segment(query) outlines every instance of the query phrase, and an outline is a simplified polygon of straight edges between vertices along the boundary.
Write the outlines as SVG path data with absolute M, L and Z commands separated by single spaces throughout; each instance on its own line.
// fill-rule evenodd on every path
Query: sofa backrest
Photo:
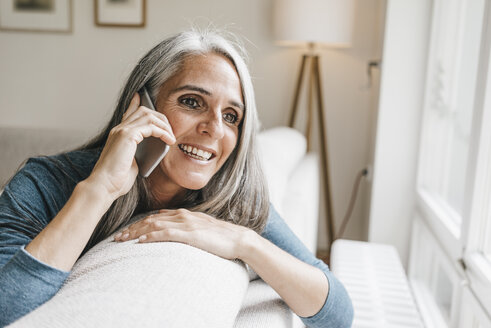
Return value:
M 88 140 L 88 136 L 87 132 L 74 130 L 67 130 L 42 128 L 20 127 L 0 127 L 0 190 L 4 185 L 15 173 L 20 168 L 27 158 L 43 155 L 52 155 L 75 148 Z
M 314 154 L 306 155 L 306 138 L 296 130 L 286 127 L 277 127 L 260 132 L 258 136 L 259 149 L 272 203 L 290 227 L 312 252 L 315 252 L 317 237 L 319 184 L 317 159 Z M 83 144 L 91 137 L 88 132 L 58 129 L 13 127 L 0 127 L 0 192 L 4 185 L 21 166 L 27 158 L 42 155 L 51 155 L 73 149 Z

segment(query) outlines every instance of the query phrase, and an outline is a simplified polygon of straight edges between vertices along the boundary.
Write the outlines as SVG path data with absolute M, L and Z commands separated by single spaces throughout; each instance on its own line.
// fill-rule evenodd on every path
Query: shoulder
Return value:
M 43 180 L 46 178 L 59 178 L 63 176 L 76 182 L 79 180 L 85 179 L 90 173 L 100 155 L 100 149 L 95 150 L 79 150 L 58 154 L 59 155 L 34 157 L 28 159 L 25 165 L 17 174 L 14 178 L 18 175 L 23 176 L 28 176 L 35 179 Z
M 261 236 L 275 243 L 276 240 L 290 237 L 293 233 L 271 203 L 269 205 L 269 211 L 267 221 L 265 227 L 261 233 Z
M 78 150 L 51 156 L 42 156 L 29 158 L 26 163 L 11 179 L 5 187 L 1 199 L 2 211 L 6 211 L 5 206 L 9 207 L 37 209 L 45 214 L 46 210 L 51 216 L 61 208 L 68 198 L 78 182 L 86 178 L 90 173 L 100 154 L 100 150 Z
M 92 149 L 88 150 L 77 150 L 50 156 L 45 156 L 29 158 L 24 169 L 42 168 L 41 167 L 55 171 L 60 170 L 64 170 L 73 171 L 73 173 L 79 173 L 82 175 L 86 175 L 91 172 L 92 169 L 100 155 L 100 149 Z
M 87 178 L 100 155 L 100 149 L 92 150 L 80 150 L 72 151 L 51 156 L 42 156 L 29 158 L 26 163 L 12 179 L 8 186 L 11 188 L 16 187 L 21 188 L 29 181 L 39 186 L 43 185 L 50 189 L 57 186 L 67 188 L 86 178 Z
M 268 216 L 267 220 L 266 225 L 262 233 L 265 234 L 269 232 L 279 226 L 285 224 L 284 220 L 281 217 L 271 202 L 269 204 Z

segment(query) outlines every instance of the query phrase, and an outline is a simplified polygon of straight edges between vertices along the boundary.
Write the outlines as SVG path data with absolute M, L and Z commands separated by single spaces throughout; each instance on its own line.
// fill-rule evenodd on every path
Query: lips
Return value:
M 183 144 L 179 144 L 178 146 L 181 151 L 182 151 L 187 155 L 196 159 L 204 161 L 208 161 L 212 158 L 216 156 L 213 150 L 209 149 L 204 149 L 198 146 L 194 145 Z

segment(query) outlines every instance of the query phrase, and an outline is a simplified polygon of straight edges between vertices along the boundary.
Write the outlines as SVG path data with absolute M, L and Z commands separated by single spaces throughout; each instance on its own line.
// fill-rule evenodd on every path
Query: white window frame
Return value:
M 425 145 L 431 132 L 431 127 L 424 123 L 428 118 L 428 104 L 431 96 L 426 85 L 422 128 L 421 132 L 418 182 L 416 193 L 416 212 L 411 243 L 411 259 L 409 273 L 411 284 L 423 313 L 426 307 L 436 309 L 431 293 L 434 289 L 436 263 L 426 263 L 427 269 L 417 270 L 418 255 L 422 255 L 421 244 L 430 248 L 434 260 L 436 255 L 444 257 L 446 260 L 437 260 L 440 269 L 454 271 L 449 274 L 453 285 L 459 295 L 465 295 L 464 299 L 452 297 L 452 311 L 448 323 L 450 327 L 467 327 L 466 318 L 474 316 L 485 325 L 489 324 L 491 316 L 491 260 L 482 253 L 487 233 L 491 232 L 491 90 L 491 1 L 485 1 L 483 24 L 481 37 L 471 132 L 467 166 L 464 198 L 460 226 L 453 216 L 458 215 L 455 211 L 421 186 L 421 180 L 428 171 L 428 151 Z M 441 316 L 427 312 L 425 320 L 429 327 L 445 326 Z M 435 48 L 430 44 L 428 58 L 428 63 L 432 62 L 435 55 Z M 438 20 L 437 16 L 432 23 L 432 35 Z M 427 85 L 431 74 L 428 68 L 427 75 Z M 465 301 L 469 298 L 473 301 Z
M 436 46 L 434 42 L 430 42 L 428 57 L 428 64 L 426 78 L 427 84 L 425 88 L 423 119 L 420 144 L 420 154 L 418 162 L 418 178 L 416 194 L 416 205 L 442 246 L 445 252 L 453 261 L 457 261 L 462 258 L 465 245 L 463 241 L 463 227 L 465 227 L 469 211 L 467 205 L 471 198 L 469 191 L 473 189 L 472 182 L 472 164 L 472 149 L 469 147 L 467 166 L 467 171 L 464 201 L 464 205 L 461 215 L 447 204 L 438 196 L 423 188 L 423 181 L 429 179 L 428 172 L 434 172 L 430 167 L 434 162 L 430 160 L 432 155 L 427 144 L 430 144 L 432 139 L 440 136 L 434 134 L 433 127 L 428 124 L 432 114 L 429 110 L 433 101 L 434 94 L 430 92 L 434 68 L 431 63 L 435 63 L 436 50 Z M 441 18 L 437 15 L 433 15 L 433 20 L 431 26 L 431 35 L 435 35 L 435 30 L 439 26 Z M 446 0 L 438 0 L 433 3 L 433 12 L 438 14 L 438 7 L 441 2 Z M 455 76 L 450 76 L 449 85 L 454 85 L 456 82 Z M 473 128 L 477 120 L 476 110 L 474 108 L 473 121 Z M 472 134 L 470 144 L 472 145 L 476 139 L 475 133 Z M 482 63 L 478 63 L 478 78 L 479 80 L 480 70 Z M 461 15 L 459 24 L 463 26 Z M 486 37 L 483 32 L 480 39 Z M 460 31 L 458 34 L 462 36 L 464 32 Z M 448 153 L 448 149 L 444 149 L 444 153 Z M 479 57 L 482 59 L 482 49 Z M 453 56 L 459 60 L 460 56 Z M 486 1 L 486 10 L 489 7 Z M 486 14 L 483 21 L 486 22 Z M 459 40 L 459 44 L 462 44 L 462 40 Z M 460 67 L 463 64 L 458 61 Z
M 460 316 L 460 321 L 458 327 L 462 327 L 477 328 L 476 324 L 480 325 L 477 327 L 491 327 L 491 320 L 486 313 L 485 313 L 473 294 L 473 293 L 468 287 L 464 287 L 462 294 L 462 304 Z M 472 323 L 472 325 L 469 324 Z
M 482 41 L 479 83 L 476 92 L 475 117 L 473 127 L 472 146 L 471 151 L 472 167 L 470 179 L 474 182 L 468 190 L 469 197 L 468 206 L 469 219 L 465 221 L 462 228 L 463 234 L 462 242 L 465 246 L 464 259 L 466 270 L 470 284 L 470 288 L 488 310 L 488 315 L 491 315 L 491 277 L 491 260 L 483 254 L 486 238 L 486 234 L 490 232 L 491 220 L 491 102 L 491 5 L 488 0 L 486 4 L 485 19 L 488 23 L 483 34 Z
M 411 253 L 409 269 L 409 281 L 419 309 L 426 327 L 439 328 L 455 327 L 459 319 L 459 315 L 461 303 L 461 286 L 464 281 L 462 272 L 456 262 L 451 261 L 439 243 L 431 229 L 427 226 L 427 222 L 422 215 L 416 214 L 412 227 L 411 249 Z M 451 306 L 448 318 L 445 318 L 440 311 L 436 301 L 433 297 L 436 293 L 438 281 L 438 269 L 443 270 L 449 280 L 452 290 Z
M 461 225 L 467 216 L 465 212 L 465 200 L 461 215 L 443 199 L 443 194 L 439 195 L 433 193 L 423 187 L 429 180 L 431 187 L 446 193 L 449 180 L 446 179 L 450 166 L 445 166 L 443 170 L 435 169 L 434 165 L 440 165 L 441 158 L 449 158 L 451 151 L 450 140 L 454 133 L 454 128 L 440 127 L 428 124 L 434 120 L 435 113 L 439 111 L 437 103 L 442 101 L 440 93 L 444 93 L 442 98 L 447 100 L 449 106 L 453 106 L 457 103 L 455 97 L 460 71 L 465 69 L 466 64 L 463 60 L 462 53 L 449 54 L 451 60 L 455 67 L 449 67 L 446 73 L 448 77 L 444 80 L 444 84 L 437 83 L 435 73 L 439 70 L 436 59 L 439 43 L 433 40 L 429 45 L 428 62 L 424 102 L 423 120 L 420 144 L 420 155 L 418 163 L 417 203 L 419 208 L 424 212 L 431 222 L 428 222 L 437 233 L 444 245 L 448 245 L 446 252 L 456 259 L 461 257 L 463 245 L 460 241 L 461 237 Z M 443 18 L 437 14 L 441 12 L 440 5 L 447 0 L 434 0 L 433 5 L 433 16 L 431 24 L 431 34 L 434 38 Z M 463 7 L 456 27 L 458 40 L 453 48 L 458 49 L 464 46 L 465 8 Z M 441 116 L 452 116 L 453 112 L 451 107 L 444 107 L 441 112 Z M 439 140 L 439 146 L 443 141 L 448 140 L 446 146 L 434 148 L 430 146 L 434 140 Z M 436 92 L 432 92 L 435 83 L 442 87 Z M 464 6 L 464 1 L 455 0 L 459 5 Z M 467 160 L 467 167 L 470 165 Z

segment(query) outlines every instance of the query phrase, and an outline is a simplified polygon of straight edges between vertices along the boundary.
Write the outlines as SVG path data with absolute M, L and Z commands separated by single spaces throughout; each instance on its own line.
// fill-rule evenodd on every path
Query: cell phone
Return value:
M 135 157 L 139 170 L 139 175 L 145 178 L 149 176 L 162 160 L 169 150 L 169 146 L 165 142 L 158 138 L 151 136 L 150 137 L 144 138 L 137 146 Z M 139 91 L 140 99 L 140 105 L 144 106 L 153 110 L 156 110 L 145 86 Z

